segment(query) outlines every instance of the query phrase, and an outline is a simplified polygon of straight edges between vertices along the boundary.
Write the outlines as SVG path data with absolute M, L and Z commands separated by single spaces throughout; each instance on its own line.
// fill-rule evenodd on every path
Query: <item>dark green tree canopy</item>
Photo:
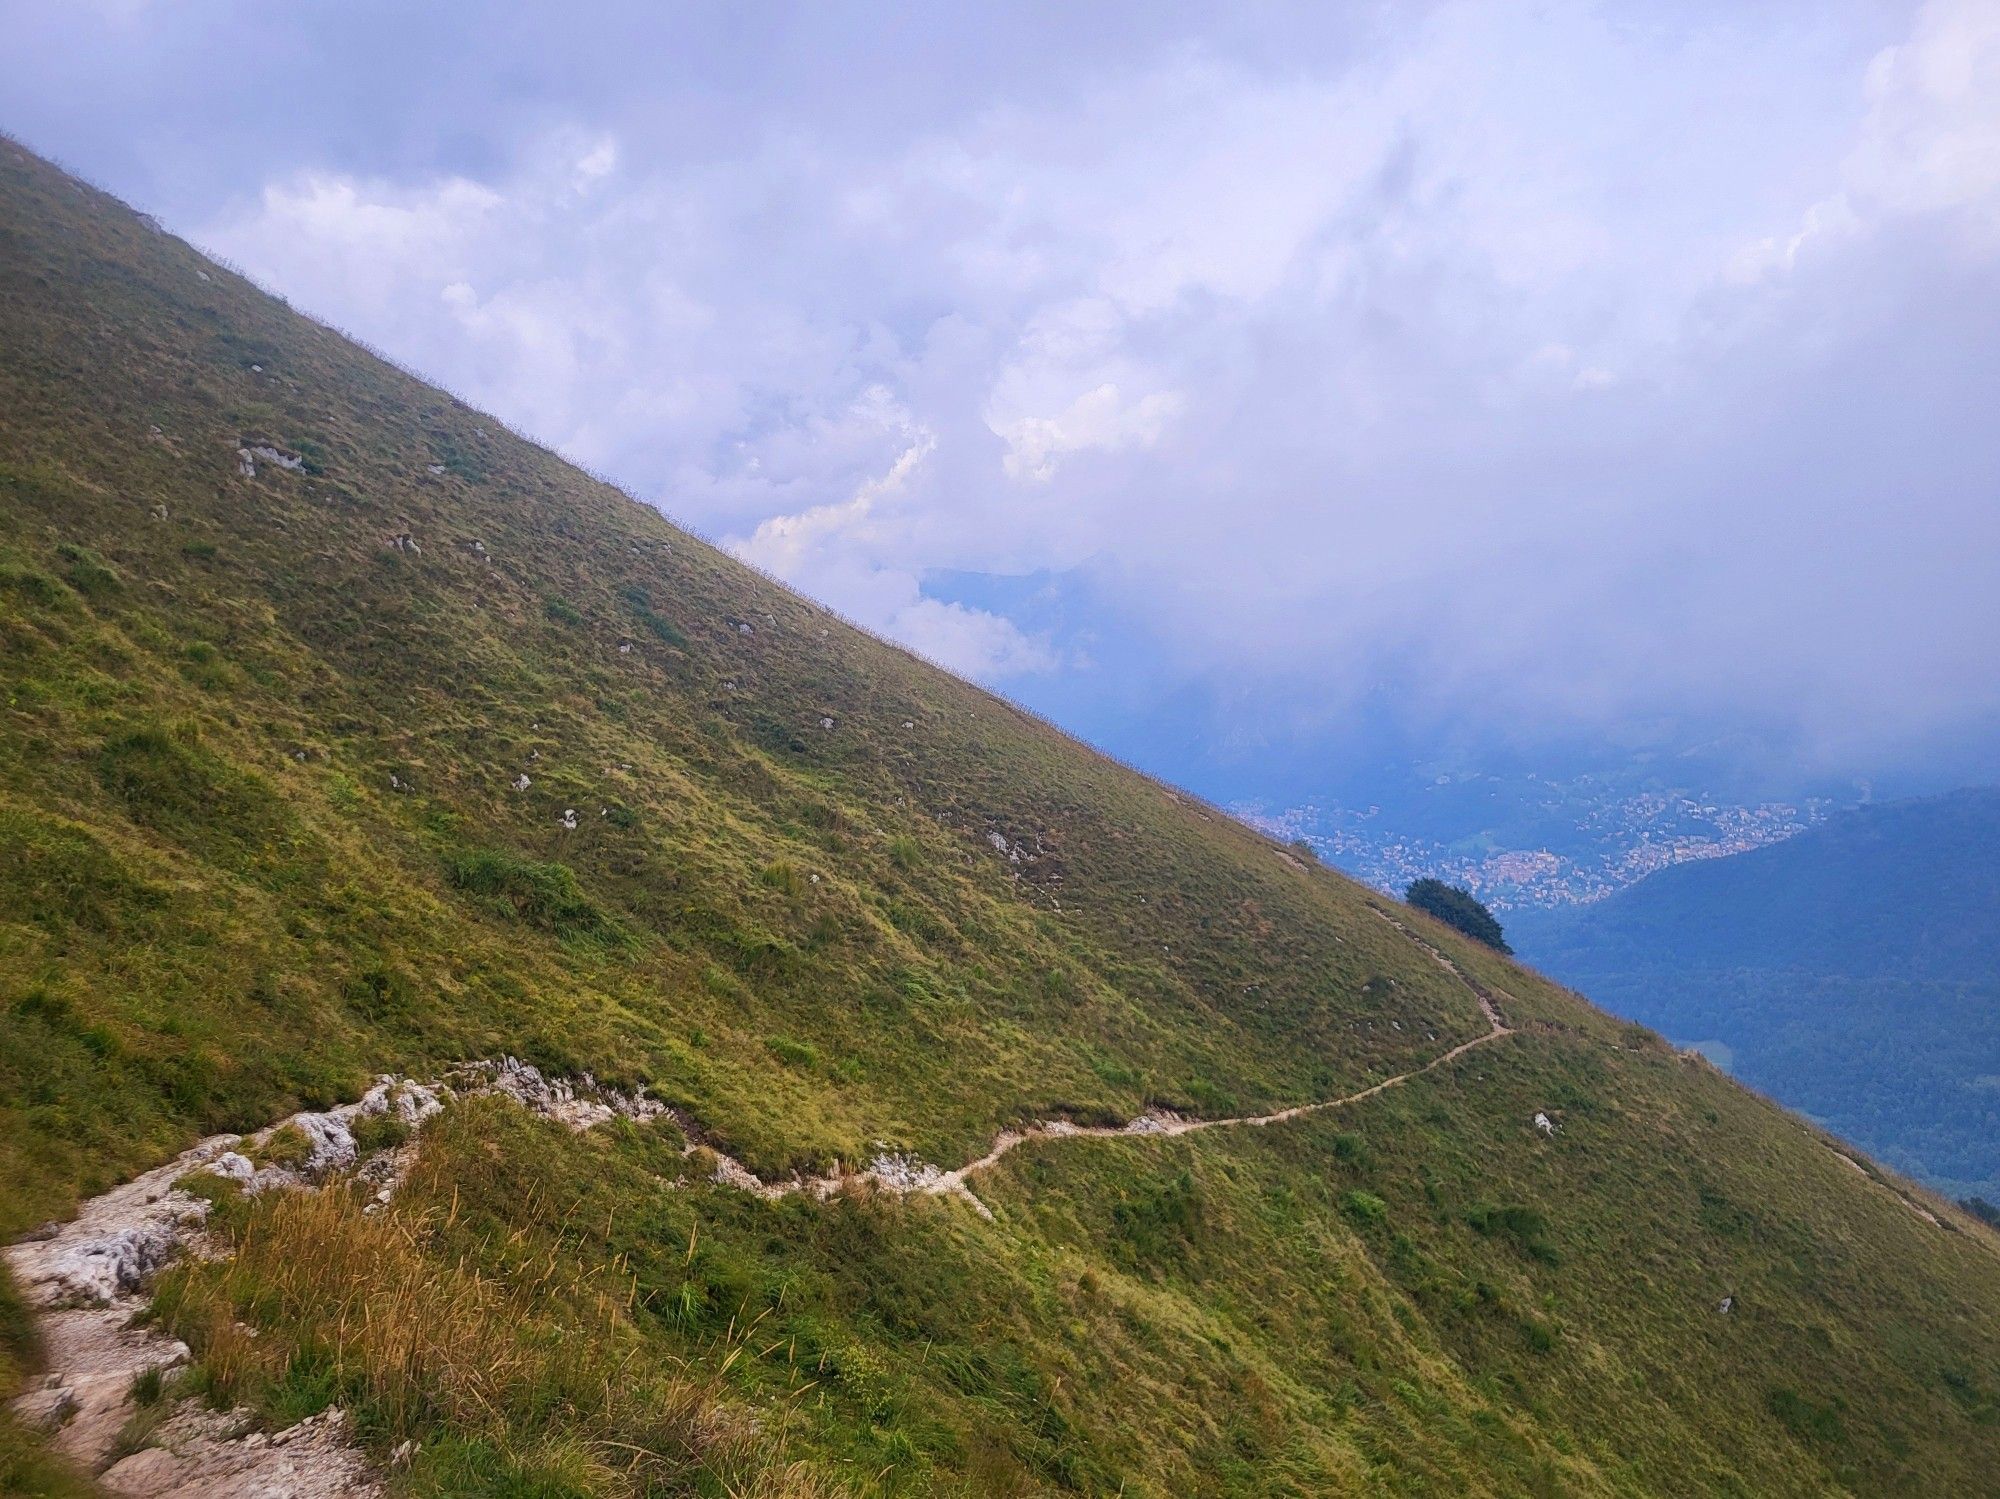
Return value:
M 1512 950 L 1505 940 L 1502 927 L 1488 908 L 1468 891 L 1433 878 L 1422 878 L 1411 883 L 1404 896 L 1408 904 L 1433 916 L 1466 935 L 1504 954 L 1511 954 Z

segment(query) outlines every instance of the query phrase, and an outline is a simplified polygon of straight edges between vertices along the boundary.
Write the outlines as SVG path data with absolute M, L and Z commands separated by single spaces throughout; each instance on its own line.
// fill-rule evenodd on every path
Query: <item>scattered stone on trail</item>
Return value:
M 151 509 L 150 514 L 153 519 L 165 522 L 168 518 L 168 508 L 163 502 L 154 505 Z
M 1552 1137 L 1556 1130 L 1555 1124 L 1546 1113 L 1538 1111 L 1534 1116 L 1533 1125 L 1546 1136 Z
M 335 1406 L 276 1433 L 243 1432 L 243 1417 L 209 1411 L 189 1401 L 154 1435 L 159 1444 L 130 1455 L 106 1470 L 99 1481 L 109 1492 L 135 1499 L 178 1499 L 182 1495 L 233 1496 L 237 1499 L 339 1499 L 382 1494 L 382 1482 L 352 1443 L 344 1413 Z
M 74 1220 L 5 1249 L 6 1260 L 27 1301 L 39 1311 L 39 1329 L 51 1372 L 40 1389 L 16 1401 L 14 1409 L 25 1421 L 58 1423 L 53 1443 L 60 1452 L 88 1467 L 102 1460 L 127 1416 L 132 1379 L 152 1368 L 170 1368 L 188 1360 L 185 1345 L 156 1331 L 129 1325 L 141 1306 L 136 1293 L 195 1234 L 209 1211 L 207 1202 L 173 1185 L 183 1174 L 207 1162 L 237 1137 L 227 1136 L 200 1145 L 162 1166 L 83 1204 Z
M 836 721 L 833 717 L 827 716 L 821 716 L 819 720 L 820 727 L 824 730 L 832 730 L 835 726 Z
M 391 772 L 388 777 L 390 787 L 393 791 L 402 792 L 408 789 L 405 783 L 395 773 Z
M 254 478 L 256 474 L 256 469 L 253 455 L 247 447 L 239 447 L 236 452 L 239 475 L 249 478 Z
M 1018 864 L 1022 860 L 1019 848 L 1011 844 L 1004 834 L 997 831 L 988 831 L 987 841 L 997 851 L 1007 856 L 1012 863 Z
M 519 773 L 512 782 L 513 789 L 518 792 L 527 790 L 532 784 L 531 778 L 525 773 Z
M 351 1106 L 328 1112 L 298 1112 L 272 1130 L 294 1130 L 306 1140 L 306 1155 L 297 1163 L 269 1164 L 259 1167 L 245 1187 L 246 1192 L 254 1193 L 315 1183 L 332 1172 L 352 1165 L 360 1152 L 349 1123 L 356 1110 Z
M 194 272 L 198 279 L 204 282 L 210 282 L 212 279 L 207 272 L 198 269 Z
M 428 473 L 433 476 L 441 476 L 446 472 L 446 468 L 445 464 L 433 463 L 426 465 Z
M 1723 1297 L 1718 1307 L 1718 1312 L 1726 1316 L 1733 1313 L 1735 1302 L 1733 1295 Z
M 455 1097 L 496 1094 L 579 1132 L 617 1118 L 646 1121 L 668 1116 L 681 1126 L 683 1157 L 707 1150 L 697 1126 L 652 1099 L 601 1084 L 587 1072 L 573 1080 L 552 1078 L 512 1056 L 461 1064 L 430 1085 L 385 1074 L 356 1102 L 325 1111 L 300 1113 L 251 1137 L 215 1136 L 153 1171 L 84 1204 L 73 1222 L 46 1228 L 3 1251 L 37 1316 L 54 1372 L 18 1411 L 24 1419 L 62 1422 L 53 1445 L 89 1469 L 111 1461 L 116 1439 L 135 1410 L 130 1391 L 139 1374 L 187 1362 L 187 1346 L 137 1321 L 144 1281 L 176 1252 L 216 1254 L 202 1231 L 210 1203 L 176 1185 L 183 1176 L 202 1170 L 257 1191 L 272 1186 L 311 1191 L 317 1175 L 354 1168 L 352 1181 L 378 1188 L 370 1212 L 389 1200 L 416 1151 L 411 1141 L 360 1160 L 351 1122 L 384 1113 L 416 1127 Z M 251 1430 L 250 1412 L 212 1412 L 174 1392 L 176 1402 L 151 1447 L 114 1465 L 102 1476 L 108 1490 L 135 1495 L 305 1496 L 309 1499 L 380 1495 L 382 1484 L 345 1432 L 345 1419 L 338 1409 L 269 1436 Z M 820 1199 L 866 1184 L 890 1192 L 958 1196 L 985 1218 L 993 1216 L 966 1182 L 1027 1140 L 1070 1136 L 1168 1136 L 1225 1125 L 1263 1125 L 1363 1099 L 1420 1075 L 1485 1042 L 1510 1034 L 1482 990 L 1473 989 L 1493 1029 L 1416 1069 L 1348 1096 L 1251 1118 L 1197 1120 L 1157 1107 L 1121 1126 L 1082 1126 L 1060 1119 L 1002 1131 L 986 1156 L 950 1172 L 880 1146 L 868 1170 L 765 1182 L 727 1154 L 714 1151 L 711 1179 L 769 1200 L 800 1192 Z M 295 1167 L 255 1166 L 254 1159 L 288 1126 L 306 1141 Z M 1553 1135 L 1554 1122 L 1538 1111 L 1535 1126 Z
M 406 1126 L 415 1127 L 441 1111 L 444 1105 L 435 1087 L 406 1080 L 383 1078 L 360 1099 L 355 1110 L 362 1117 L 390 1115 Z
M 575 831 L 578 827 L 578 820 L 576 811 L 572 808 L 566 808 L 559 820 L 559 825 L 568 831 Z
M 354 1443 L 338 1408 L 276 1432 L 262 1433 L 248 1410 L 214 1411 L 194 1399 L 178 1398 L 146 1448 L 115 1462 L 118 1437 L 136 1410 L 131 1391 L 138 1376 L 188 1364 L 188 1346 L 139 1321 L 149 1278 L 178 1253 L 213 1255 L 219 1250 L 203 1233 L 210 1202 L 177 1185 L 186 1176 L 204 1172 L 255 1190 L 309 1190 L 326 1175 L 355 1166 L 358 1152 L 351 1125 L 355 1118 L 387 1114 L 414 1129 L 442 1109 L 449 1095 L 502 1094 L 528 1109 L 579 1131 L 620 1116 L 645 1121 L 666 1113 L 655 1101 L 600 1085 L 587 1072 L 575 1081 L 552 1079 L 512 1056 L 455 1067 L 446 1081 L 428 1084 L 384 1074 L 358 1101 L 322 1112 L 301 1112 L 250 1137 L 212 1136 L 164 1165 L 85 1203 L 71 1222 L 47 1225 L 3 1250 L 9 1268 L 34 1308 L 50 1374 L 11 1405 L 18 1420 L 50 1431 L 52 1446 L 83 1469 L 97 1470 L 106 1492 L 131 1496 L 237 1496 L 241 1499 L 367 1499 L 382 1492 L 381 1481 Z M 409 1144 L 368 1157 L 354 1178 L 379 1188 L 369 1211 L 388 1201 L 415 1152 Z M 256 1167 L 250 1155 L 287 1127 L 304 1137 L 307 1149 L 296 1165 Z
M 507 1095 L 535 1113 L 544 1114 L 580 1132 L 618 1116 L 644 1122 L 666 1114 L 664 1106 L 637 1093 L 626 1093 L 600 1083 L 587 1071 L 575 1082 L 548 1078 L 533 1066 L 510 1056 L 498 1060 L 468 1063 L 457 1070 L 455 1081 L 478 1080 L 477 1086 L 467 1090 Z
M 717 1183 L 762 1196 L 770 1195 L 763 1182 L 734 1159 L 718 1152 L 710 1178 Z
M 897 1192 L 919 1192 L 933 1190 L 947 1175 L 942 1168 L 915 1157 L 891 1153 L 883 1153 L 875 1156 L 869 1163 L 868 1174 L 881 1186 Z
M 9 1409 L 17 1420 L 30 1429 L 44 1434 L 54 1432 L 69 1422 L 80 1409 L 77 1393 L 68 1387 L 57 1386 L 29 1391 L 10 1402 Z
M 618 646 L 618 652 L 622 655 L 628 655 L 632 653 L 635 648 L 633 643 L 629 641 L 621 641 Z

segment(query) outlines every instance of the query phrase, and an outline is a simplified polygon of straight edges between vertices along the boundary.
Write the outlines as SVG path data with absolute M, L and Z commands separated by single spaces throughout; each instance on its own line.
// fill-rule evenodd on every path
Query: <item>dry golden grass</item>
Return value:
M 552 1252 L 504 1281 L 436 1252 L 448 1215 L 429 1208 L 367 1212 L 364 1195 L 337 1188 L 316 1194 L 276 1192 L 233 1213 L 233 1256 L 182 1267 L 163 1283 L 157 1309 L 193 1345 L 212 1398 L 298 1412 L 333 1401 L 351 1406 L 374 1446 L 441 1433 L 488 1442 L 525 1466 L 556 1471 L 584 1493 L 660 1492 L 693 1487 L 703 1478 L 745 1496 L 824 1493 L 808 1469 L 774 1461 L 770 1442 L 743 1410 L 725 1401 L 714 1380 L 662 1361 L 636 1335 L 627 1316 L 632 1287 L 615 1270 L 593 1273 Z

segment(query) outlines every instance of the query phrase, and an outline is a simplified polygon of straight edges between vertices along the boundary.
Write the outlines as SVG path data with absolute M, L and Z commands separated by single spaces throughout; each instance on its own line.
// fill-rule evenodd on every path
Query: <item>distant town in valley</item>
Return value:
M 1394 825 L 1382 807 L 1353 808 L 1312 803 L 1277 811 L 1240 803 L 1230 810 L 1248 824 L 1288 841 L 1305 841 L 1328 863 L 1380 889 L 1399 894 L 1412 880 L 1429 875 L 1463 887 L 1497 910 L 1556 907 L 1592 903 L 1671 865 L 1735 854 L 1788 839 L 1825 819 L 1839 805 L 1829 797 L 1733 806 L 1686 793 L 1647 791 L 1627 794 L 1574 781 L 1563 788 L 1568 823 L 1540 829 L 1545 847 L 1522 847 L 1488 833 L 1448 840 L 1421 835 Z

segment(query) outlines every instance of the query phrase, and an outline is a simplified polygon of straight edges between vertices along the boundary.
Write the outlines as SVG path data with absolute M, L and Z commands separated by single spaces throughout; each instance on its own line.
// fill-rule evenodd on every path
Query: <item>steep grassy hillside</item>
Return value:
M 1488 1033 L 1474 986 L 1492 993 L 1513 1030 L 1384 1093 L 1287 1123 L 1163 1138 L 1040 1140 L 977 1178 L 991 1220 L 957 1199 L 858 1193 L 767 1201 L 716 1182 L 669 1122 L 568 1133 L 489 1099 L 456 1107 L 425 1132 L 410 1184 L 379 1214 L 341 1192 L 220 1202 L 234 1259 L 178 1267 L 159 1286 L 158 1316 L 193 1345 L 203 1388 L 284 1422 L 338 1400 L 377 1454 L 420 1440 L 403 1493 L 1676 1493 L 1973 1492 L 2000 1461 L 2000 1248 L 1988 1230 L 1836 1155 L 1804 1124 L 1541 981 L 1388 903 L 809 606 L 449 398 L 363 353 L 22 151 L 0 150 L 0 1233 L 26 1228 L 190 1141 L 359 1093 L 370 1075 L 507 1052 L 648 1091 L 766 1177 L 899 1151 L 954 1166 L 1022 1119 L 1123 1120 L 1150 1106 L 1215 1118 L 1354 1093 Z
M 1945 1191 L 2000 1198 L 2000 790 L 1966 790 L 1950 795 L 1862 808 L 1773 848 L 1667 870 L 1597 905 L 1568 911 L 1520 914 L 1509 927 L 1529 959 L 1608 1006 L 1684 1040 L 1727 1044 L 1733 1073 Z

